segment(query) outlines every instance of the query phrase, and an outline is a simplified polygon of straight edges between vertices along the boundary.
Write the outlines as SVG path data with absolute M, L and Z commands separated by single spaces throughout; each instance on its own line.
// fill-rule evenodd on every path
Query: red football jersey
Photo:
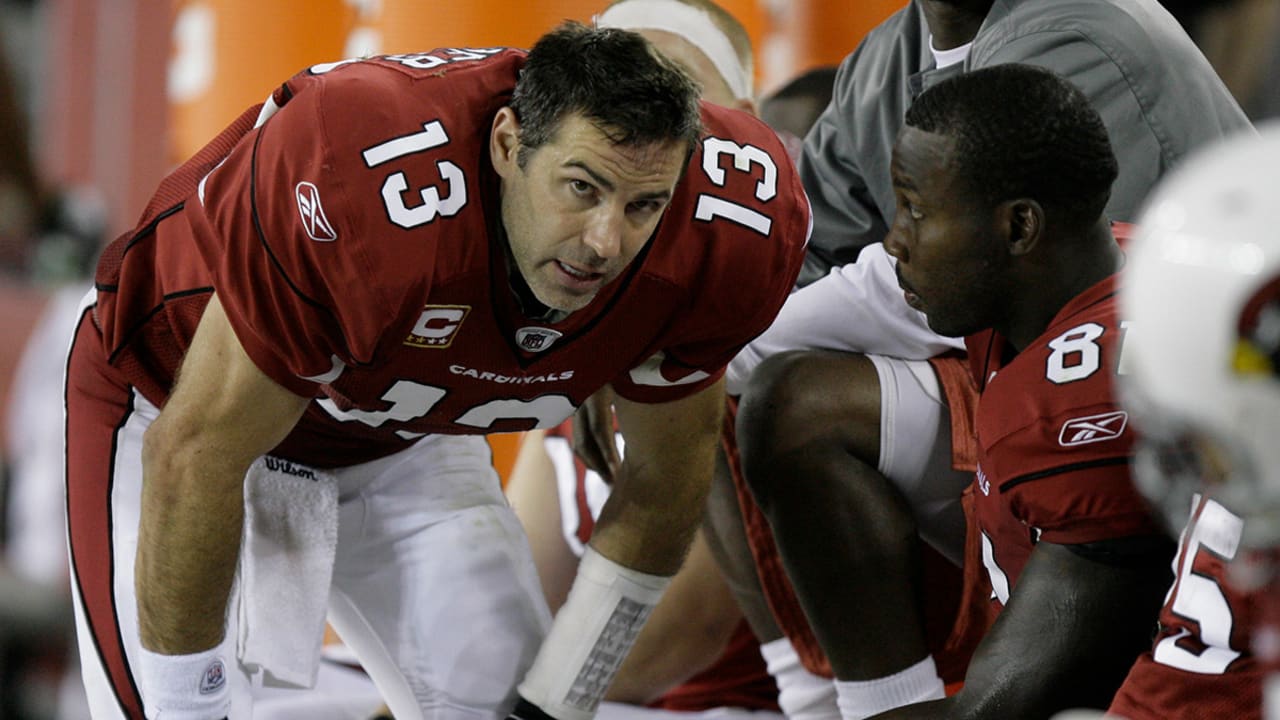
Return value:
M 980 392 L 976 423 L 980 459 L 975 481 L 972 521 L 981 533 L 982 564 L 991 580 L 991 598 L 1002 608 L 1037 541 L 1074 545 L 1136 535 L 1158 535 L 1164 531 L 1131 481 L 1129 463 L 1134 440 L 1127 413 L 1119 407 L 1113 382 L 1121 361 L 1124 325 L 1117 316 L 1117 276 L 1113 275 L 1077 296 L 1058 313 L 1044 333 L 1004 365 L 1008 349 L 1004 339 L 990 330 L 967 338 L 969 358 Z
M 510 49 L 450 49 L 317 66 L 298 74 L 273 94 L 255 127 L 249 112 L 164 182 L 137 229 L 108 246 L 98 272 L 97 320 L 112 361 L 151 402 L 163 403 L 204 306 L 215 290 L 242 345 L 261 371 L 295 393 L 317 398 L 276 454 L 319 467 L 345 465 L 389 454 L 427 433 L 485 433 L 555 426 L 605 382 L 631 401 L 664 403 L 713 384 L 737 350 L 769 324 L 792 286 L 807 239 L 810 213 L 799 180 L 775 133 L 748 114 L 704 104 L 704 138 L 646 250 L 585 308 L 554 324 L 524 317 L 510 288 L 499 224 L 498 180 L 487 158 L 492 117 L 509 99 L 526 54 Z
M 1239 549 L 1244 521 L 1213 500 L 1197 496 L 1174 562 L 1175 579 L 1160 615 L 1160 631 L 1152 650 L 1138 659 L 1113 701 L 1109 712 L 1131 720 L 1189 720 L 1214 717 L 1245 720 L 1262 718 L 1263 669 L 1248 649 L 1258 613 L 1258 595 L 1241 592 L 1227 582 L 1229 568 Z

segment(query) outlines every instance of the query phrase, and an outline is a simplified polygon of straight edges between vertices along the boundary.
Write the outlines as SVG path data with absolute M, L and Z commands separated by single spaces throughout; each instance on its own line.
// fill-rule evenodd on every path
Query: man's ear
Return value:
M 514 111 L 509 107 L 504 106 L 496 114 L 493 121 L 490 137 L 490 151 L 492 164 L 499 176 L 505 178 L 518 169 L 518 157 L 520 146 L 519 136 L 520 130 L 520 125 Z
M 1010 256 L 1020 256 L 1028 254 L 1036 248 L 1044 233 L 1045 223 L 1045 213 L 1043 208 L 1037 201 L 1027 198 L 1019 198 L 1001 203 L 997 213 L 998 221 L 1005 234 Z

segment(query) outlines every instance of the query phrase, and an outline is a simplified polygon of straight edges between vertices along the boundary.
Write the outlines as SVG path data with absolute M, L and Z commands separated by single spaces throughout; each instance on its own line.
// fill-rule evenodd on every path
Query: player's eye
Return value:
M 658 200 L 644 200 L 631 203 L 631 207 L 633 211 L 645 214 L 655 213 L 660 211 L 664 208 L 664 203 Z
M 569 186 L 572 192 L 576 195 L 585 197 L 591 195 L 594 191 L 594 186 L 587 182 L 580 179 L 569 179 Z

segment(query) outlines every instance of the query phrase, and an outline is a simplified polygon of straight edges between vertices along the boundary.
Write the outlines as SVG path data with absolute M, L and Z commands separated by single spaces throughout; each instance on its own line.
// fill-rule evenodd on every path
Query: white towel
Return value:
M 255 462 L 246 475 L 244 535 L 239 568 L 240 591 L 237 657 L 249 672 L 263 671 L 263 685 L 274 687 L 312 688 L 316 682 L 337 540 L 338 512 L 338 489 L 335 477 L 327 473 L 266 455 Z

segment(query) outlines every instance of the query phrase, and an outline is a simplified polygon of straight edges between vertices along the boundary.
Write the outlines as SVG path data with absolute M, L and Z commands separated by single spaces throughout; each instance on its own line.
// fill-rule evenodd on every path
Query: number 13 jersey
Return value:
M 553 323 L 526 316 L 513 293 L 499 221 L 498 182 L 487 149 L 494 114 L 508 103 L 525 55 L 514 49 L 454 49 L 317 66 L 290 79 L 260 110 L 251 109 L 164 182 L 136 229 L 107 247 L 96 278 L 99 302 L 94 314 L 112 363 L 151 402 L 162 405 L 206 302 L 215 290 L 246 353 L 265 374 L 294 393 L 317 398 L 276 454 L 319 467 L 345 465 L 389 454 L 427 433 L 483 433 L 555 426 L 606 382 L 624 397 L 641 403 L 676 400 L 714 383 L 736 351 L 769 324 L 792 286 L 803 256 L 810 220 L 804 192 L 776 134 L 748 114 L 703 104 L 704 135 L 654 235 L 636 259 L 585 308 Z

